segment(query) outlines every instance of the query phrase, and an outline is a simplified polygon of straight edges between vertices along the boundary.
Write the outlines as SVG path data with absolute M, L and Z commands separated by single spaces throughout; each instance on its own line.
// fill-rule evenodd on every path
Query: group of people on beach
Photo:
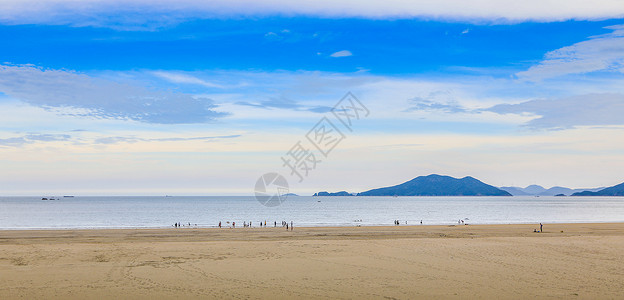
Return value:
M 281 222 L 282 227 L 285 227 L 287 231 L 288 230 L 290 229 L 292 231 L 294 227 L 294 224 L 292 220 L 289 225 L 288 222 L 284 221 Z M 252 227 L 252 221 L 247 222 L 245 220 L 243 223 L 243 227 L 245 228 Z M 259 223 L 259 227 L 267 227 L 267 221 L 265 220 L 264 222 L 260 221 Z M 236 222 L 231 222 L 232 226 L 230 227 L 235 228 L 236 226 Z M 222 228 L 222 223 L 223 222 L 219 221 L 218 226 L 218 228 Z M 274 221 L 274 226 L 276 229 L 277 225 L 277 221 Z M 228 222 L 227 220 L 226 224 L 230 224 L 229 220 Z
M 540 228 L 538 232 L 536 228 L 535 230 L 534 228 L 534 232 L 536 232 L 540 233 L 543 232 L 543 224 L 542 223 L 538 224 L 540 225 Z
M 398 225 L 396 226 L 400 225 L 400 221 L 398 220 L 394 220 L 394 225 Z M 421 219 L 420 222 L 421 226 L 423 223 L 423 222 Z M 405 221 L 405 225 L 409 224 L 407 223 L 409 222 Z
M 191 223 L 190 222 L 187 224 L 183 224 L 179 222 L 175 222 L 173 226 L 176 228 L 181 227 L 191 227 Z M 197 227 L 197 224 L 194 224 L 195 227 Z

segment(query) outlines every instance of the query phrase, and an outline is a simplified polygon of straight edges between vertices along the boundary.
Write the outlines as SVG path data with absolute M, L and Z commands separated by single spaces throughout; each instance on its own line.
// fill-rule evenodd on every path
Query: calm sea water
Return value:
M 429 224 L 456 224 L 461 219 L 470 224 L 552 223 L 609 222 L 624 222 L 624 197 L 290 197 L 279 207 L 266 207 L 257 202 L 254 197 L 78 197 L 61 199 L 54 201 L 43 201 L 38 197 L 0 197 L 0 229 L 110 228 L 145 228 L 168 227 L 177 222 L 205 227 L 215 227 L 219 222 L 234 221 L 238 226 L 251 221 L 254 227 L 261 221 L 273 222 L 292 221 L 298 226 L 344 226 L 367 225 L 392 225 L 394 220 L 400 220 L 401 224 Z

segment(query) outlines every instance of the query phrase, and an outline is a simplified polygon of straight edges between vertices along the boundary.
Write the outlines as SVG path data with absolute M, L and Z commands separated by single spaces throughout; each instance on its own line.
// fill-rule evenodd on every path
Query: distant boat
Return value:
M 66 195 L 62 197 L 66 198 L 74 198 L 74 196 L 72 195 Z
M 48 198 L 44 197 L 42 198 L 40 199 L 42 200 L 48 200 Z

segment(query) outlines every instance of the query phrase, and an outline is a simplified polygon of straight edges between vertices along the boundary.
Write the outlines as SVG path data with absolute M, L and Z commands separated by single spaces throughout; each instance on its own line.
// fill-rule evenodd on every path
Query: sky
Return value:
M 291 191 L 305 196 L 321 190 L 357 192 L 400 183 L 418 176 L 435 173 L 457 177 L 472 176 L 494 186 L 526 186 L 532 184 L 578 188 L 609 186 L 624 182 L 624 2 L 614 0 L 584 1 L 534 1 L 386 0 L 281 1 L 273 0 L 195 1 L 1 0 L 0 11 L 0 195 L 252 195 L 258 177 L 276 171 L 287 179 Z M 318 130 L 334 130 L 323 141 Z

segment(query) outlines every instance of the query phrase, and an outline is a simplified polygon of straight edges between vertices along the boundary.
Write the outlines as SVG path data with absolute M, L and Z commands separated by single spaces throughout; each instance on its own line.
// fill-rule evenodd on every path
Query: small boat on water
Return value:
M 42 200 L 48 200 L 48 198 L 44 197 L 42 198 L 40 199 Z
M 72 195 L 66 195 L 62 197 L 66 198 L 74 198 L 74 196 Z

